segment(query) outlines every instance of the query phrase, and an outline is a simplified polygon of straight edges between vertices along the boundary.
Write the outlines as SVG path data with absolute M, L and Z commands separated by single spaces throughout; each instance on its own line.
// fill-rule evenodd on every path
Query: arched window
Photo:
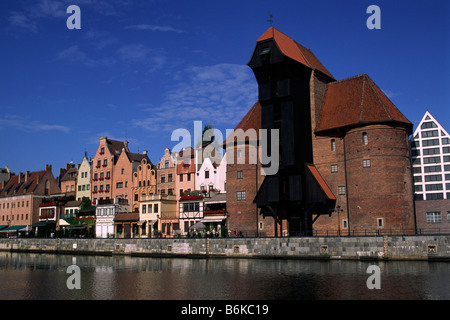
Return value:
M 44 193 L 45 195 L 49 195 L 50 189 L 50 184 L 48 180 L 46 180 L 45 183 L 45 188 Z

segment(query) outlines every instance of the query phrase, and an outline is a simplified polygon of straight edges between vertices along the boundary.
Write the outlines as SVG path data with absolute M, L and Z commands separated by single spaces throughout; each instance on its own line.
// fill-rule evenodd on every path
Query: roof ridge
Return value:
M 362 122 L 364 106 L 364 96 L 365 92 L 364 88 L 365 88 L 366 77 L 364 75 L 362 78 L 362 86 L 361 91 L 362 89 L 361 96 L 360 109 L 359 122 Z
M 390 120 L 393 120 L 393 118 L 389 112 L 386 106 L 380 98 L 378 93 L 373 86 L 376 84 L 372 82 L 374 81 L 371 81 L 370 87 L 374 93 L 377 99 L 383 108 L 383 109 L 387 115 Z M 381 89 L 379 90 L 384 94 Z M 369 81 L 371 80 L 369 77 Z
M 365 73 L 361 73 L 363 74 L 360 74 L 350 77 L 339 80 L 336 80 L 328 83 L 327 86 L 328 87 L 329 85 L 338 84 L 343 82 L 352 80 L 357 78 L 367 76 L 367 77 L 369 76 Z
M 313 54 L 312 51 L 300 44 L 294 40 L 293 40 L 296 44 L 298 46 L 302 47 L 302 49 L 300 47 L 299 49 L 300 53 L 311 69 L 315 70 L 319 70 L 317 68 L 313 66 L 307 58 L 302 51 L 303 48 L 304 49 L 308 51 L 309 51 L 309 53 Z

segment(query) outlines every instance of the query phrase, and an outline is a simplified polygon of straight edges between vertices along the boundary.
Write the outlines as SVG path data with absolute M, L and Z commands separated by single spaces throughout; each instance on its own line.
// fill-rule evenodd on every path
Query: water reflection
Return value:
M 369 290 L 366 285 L 366 280 L 370 275 L 366 273 L 367 267 L 373 262 L 349 261 L 323 261 L 224 259 L 143 258 L 123 256 L 78 256 L 43 254 L 33 254 L 0 252 L 0 299 L 92 299 L 96 300 L 111 299 L 168 299 L 172 300 L 245 299 L 251 300 L 302 299 L 450 299 L 450 263 L 409 261 L 377 262 L 381 270 L 381 290 Z M 81 270 L 81 290 L 69 290 L 65 284 L 70 274 L 66 273 L 68 265 L 77 264 Z

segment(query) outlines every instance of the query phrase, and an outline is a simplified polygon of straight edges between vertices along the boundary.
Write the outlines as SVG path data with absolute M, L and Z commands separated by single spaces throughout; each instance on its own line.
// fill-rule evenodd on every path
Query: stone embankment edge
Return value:
M 437 261 L 450 261 L 450 235 L 410 235 L 406 236 L 335 237 L 304 237 L 264 238 L 245 238 L 157 239 L 95 239 L 73 238 L 50 239 L 32 238 L 0 239 L 0 251 L 17 252 L 80 255 L 125 255 L 137 257 L 205 258 L 245 258 L 268 259 L 351 260 L 414 260 Z

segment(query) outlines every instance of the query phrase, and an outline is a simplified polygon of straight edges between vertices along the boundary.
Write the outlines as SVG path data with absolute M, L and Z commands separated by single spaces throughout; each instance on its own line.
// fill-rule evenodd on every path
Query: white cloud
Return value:
M 11 26 L 17 28 L 28 31 L 35 32 L 37 31 L 37 27 L 35 22 L 30 20 L 28 16 L 23 13 L 17 12 L 12 12 L 9 17 L 8 19 L 10 23 Z
M 197 120 L 222 126 L 232 129 L 242 118 L 257 100 L 257 85 L 252 72 L 248 66 L 232 64 L 218 64 L 204 67 L 193 66 L 180 71 L 175 77 L 178 81 L 173 87 L 169 88 L 165 95 L 164 100 L 159 107 L 146 109 L 150 112 L 149 117 L 133 120 L 134 124 L 150 131 L 171 131 L 177 128 L 193 128 L 193 121 Z
M 85 66 L 91 67 L 102 66 L 109 66 L 115 64 L 115 60 L 111 57 L 107 57 L 99 59 L 93 59 L 86 54 L 78 45 L 74 45 L 62 50 L 56 54 L 55 60 L 59 61 L 63 61 L 69 63 L 81 64 Z
M 9 127 L 28 133 L 44 131 L 57 131 L 61 132 L 66 133 L 70 132 L 70 128 L 66 126 L 54 124 L 49 124 L 34 120 L 30 120 L 30 119 L 15 115 L 6 115 L 0 119 L 0 130 L 5 129 Z
M 147 59 L 148 55 L 152 50 L 141 44 L 130 44 L 132 45 L 127 45 L 120 47 L 117 51 L 119 58 L 120 58 L 125 61 L 130 62 L 135 62 L 144 61 Z
M 136 24 L 138 25 L 133 25 L 125 26 L 125 29 L 139 30 L 148 31 L 154 31 L 167 32 L 184 33 L 184 31 L 170 26 L 162 25 L 158 25 L 140 24 Z

